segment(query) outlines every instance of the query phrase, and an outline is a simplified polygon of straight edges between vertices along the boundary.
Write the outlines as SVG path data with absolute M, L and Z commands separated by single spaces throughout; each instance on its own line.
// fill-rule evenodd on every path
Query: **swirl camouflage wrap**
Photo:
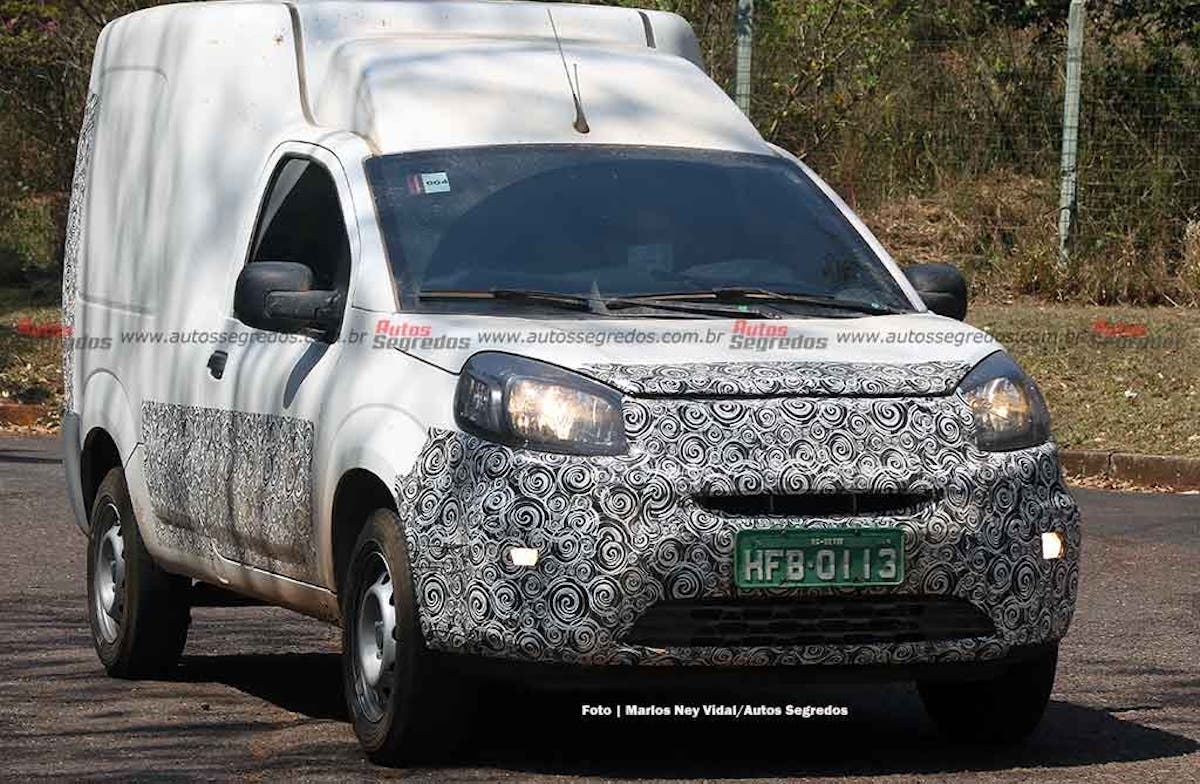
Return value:
M 936 396 L 948 394 L 970 369 L 967 364 L 950 362 L 930 362 L 907 365 L 878 363 L 786 362 L 757 364 L 733 362 L 672 365 L 617 365 L 595 364 L 585 368 L 587 373 L 626 393 L 641 396 L 767 396 L 782 395 L 811 396 Z
M 987 453 L 976 448 L 971 414 L 958 395 L 934 395 L 952 389 L 966 369 L 958 365 L 921 365 L 906 377 L 903 366 L 797 366 L 708 366 L 691 376 L 692 368 L 592 367 L 587 371 L 627 391 L 653 395 L 716 390 L 743 398 L 627 397 L 623 406 L 630 453 L 614 457 L 582 457 L 513 449 L 458 432 L 432 430 L 416 465 L 395 487 L 406 530 L 423 630 L 431 647 L 520 659 L 591 664 L 687 664 L 736 665 L 895 663 L 999 658 L 1013 647 L 1058 639 L 1066 632 L 1077 596 L 1079 537 L 1078 510 L 1062 482 L 1053 444 L 1009 453 Z M 630 631 L 647 610 L 669 600 L 846 596 L 957 596 L 987 615 L 995 630 L 986 636 L 912 642 L 777 646 L 648 647 L 626 643 Z M 900 586 L 863 588 L 740 589 L 733 582 L 734 537 L 742 529 L 895 527 L 904 531 L 905 580 Z M 921 493 L 933 501 L 886 514 L 814 517 L 724 514 L 702 505 L 698 499 L 711 496 L 796 495 L 839 492 Z M 1060 531 L 1068 544 L 1065 559 L 1042 560 L 1040 533 Z M 535 568 L 514 566 L 507 554 L 513 546 L 538 548 L 540 558 Z M 855 389 L 860 397 L 754 396 L 797 390 L 813 395 Z
M 74 349 L 69 342 L 73 336 L 77 287 L 78 263 L 82 233 L 87 189 L 93 154 L 97 114 L 99 105 L 99 96 L 92 92 L 87 99 L 77 147 L 77 154 L 70 196 L 63 262 L 62 324 L 64 339 L 63 363 L 64 407 L 67 411 L 72 411 L 74 406 Z
M 300 580 L 316 581 L 316 539 L 312 524 L 311 479 L 313 424 L 307 420 L 146 401 L 142 409 L 142 434 L 146 452 L 144 470 L 154 512 L 161 522 L 162 537 L 176 548 L 202 553 L 215 549 L 228 559 Z

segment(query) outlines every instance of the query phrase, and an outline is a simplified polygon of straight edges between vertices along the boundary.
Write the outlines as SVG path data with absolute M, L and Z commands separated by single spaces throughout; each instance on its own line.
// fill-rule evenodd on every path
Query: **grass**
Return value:
M 1013 297 L 1035 297 L 1044 302 L 1072 302 L 1097 305 L 1200 306 L 1200 221 L 1184 220 L 1182 211 L 1172 220 L 1149 221 L 1130 212 L 1123 223 L 1101 220 L 1093 210 L 1081 216 L 1069 266 L 1060 263 L 1058 244 L 1058 184 L 1054 179 L 1034 177 L 1000 169 L 979 176 L 945 181 L 939 189 L 925 195 L 890 199 L 877 208 L 860 210 L 865 222 L 900 263 L 941 262 L 957 265 L 969 278 L 973 296 L 995 300 Z
M 974 303 L 968 321 L 995 334 L 1041 386 L 1051 407 L 1056 438 L 1063 447 L 1200 457 L 1200 312 L 1194 309 L 1114 307 L 1050 304 L 1021 299 L 1008 302 L 988 301 Z M 58 323 L 58 303 L 32 300 L 26 292 L 0 289 L 0 402 L 48 403 L 52 411 L 42 426 L 56 427 L 62 392 L 60 342 L 52 337 L 32 337 L 19 334 L 16 327 L 23 319 L 37 324 Z M 1115 337 L 1123 331 L 1133 336 Z
M 1070 448 L 1200 457 L 1200 310 L 1177 308 L 1107 307 L 1040 303 L 1020 300 L 1009 303 L 978 303 L 967 320 L 995 335 L 1040 385 L 1051 409 L 1055 436 L 1061 447 Z
M 46 404 L 50 411 L 35 429 L 56 428 L 59 421 L 62 396 L 61 355 L 62 342 L 57 337 L 22 334 L 25 325 L 58 325 L 61 313 L 58 303 L 32 297 L 28 292 L 10 289 L 0 289 L 0 403 L 25 403 Z

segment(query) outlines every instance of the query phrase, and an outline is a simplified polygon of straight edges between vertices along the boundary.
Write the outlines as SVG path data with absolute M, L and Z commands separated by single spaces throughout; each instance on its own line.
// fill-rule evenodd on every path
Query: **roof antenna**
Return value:
M 571 72 L 566 60 L 562 45 L 551 10 L 547 8 L 547 12 L 571 92 L 576 113 L 573 126 L 576 131 L 582 134 L 590 134 L 590 128 L 582 104 L 578 87 L 578 64 L 575 65 L 575 77 L 572 81 Z

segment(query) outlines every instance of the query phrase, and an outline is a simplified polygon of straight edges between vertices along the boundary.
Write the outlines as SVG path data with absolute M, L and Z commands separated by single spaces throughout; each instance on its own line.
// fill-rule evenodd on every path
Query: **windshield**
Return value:
M 367 169 L 396 282 L 405 309 L 443 309 L 480 301 L 472 293 L 527 291 L 601 298 L 669 296 L 683 298 L 730 290 L 812 295 L 896 310 L 912 310 L 911 304 L 874 252 L 828 198 L 796 165 L 768 156 L 674 149 L 571 145 L 486 147 L 382 156 L 367 160 Z M 509 296 L 491 299 L 491 307 L 518 307 L 522 300 Z M 789 304 L 771 302 L 786 311 Z

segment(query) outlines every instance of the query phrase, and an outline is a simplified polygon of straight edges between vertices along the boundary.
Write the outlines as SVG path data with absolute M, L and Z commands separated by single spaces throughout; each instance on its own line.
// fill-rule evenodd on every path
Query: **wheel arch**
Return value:
M 345 563 L 367 515 L 376 508 L 398 509 L 395 487 L 397 479 L 410 471 L 428 438 L 426 429 L 406 412 L 393 406 L 371 405 L 357 409 L 337 427 L 328 447 L 319 446 L 314 491 L 314 507 L 317 511 L 316 532 L 319 545 L 319 572 L 322 586 L 336 593 L 344 572 Z
M 362 468 L 354 468 L 344 473 L 338 483 L 333 502 L 330 550 L 333 569 L 333 583 L 335 591 L 340 588 L 355 543 L 370 514 L 378 508 L 387 508 L 397 512 L 396 501 L 389 486 L 373 472 Z
M 84 517 L 77 521 L 85 532 L 97 489 L 110 468 L 125 467 L 138 444 L 136 418 L 124 386 L 114 374 L 106 370 L 93 372 L 86 380 L 79 401 L 79 414 L 69 413 L 64 418 L 64 468 L 75 476 L 68 476 L 68 488 L 77 487 L 78 497 L 74 500 L 82 503 L 76 514 Z
M 89 519 L 97 491 L 105 476 L 114 468 L 123 468 L 124 462 L 115 440 L 107 430 L 102 427 L 93 427 L 84 438 L 80 462 L 80 468 L 84 507 Z

